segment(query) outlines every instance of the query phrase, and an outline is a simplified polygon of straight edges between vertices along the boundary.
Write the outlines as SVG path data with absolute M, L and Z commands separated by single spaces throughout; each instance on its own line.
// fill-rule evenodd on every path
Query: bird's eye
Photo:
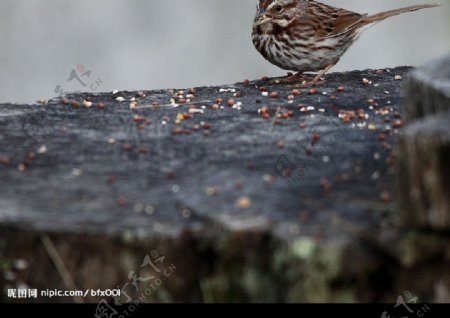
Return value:
M 276 7 L 274 8 L 277 13 L 278 11 L 278 13 L 282 11 L 283 10 L 283 6 L 281 5 L 276 5 L 278 6 L 274 6 Z

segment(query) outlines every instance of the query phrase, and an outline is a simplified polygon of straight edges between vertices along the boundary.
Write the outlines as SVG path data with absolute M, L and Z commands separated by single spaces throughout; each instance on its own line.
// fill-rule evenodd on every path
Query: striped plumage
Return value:
M 282 69 L 300 72 L 320 72 L 320 77 L 339 61 L 341 57 L 358 38 L 365 26 L 378 22 L 390 17 L 403 13 L 437 6 L 437 4 L 418 5 L 385 12 L 370 16 L 360 14 L 343 9 L 332 7 L 316 1 L 308 0 L 260 0 L 257 13 L 253 25 L 252 39 L 255 46 L 265 59 Z

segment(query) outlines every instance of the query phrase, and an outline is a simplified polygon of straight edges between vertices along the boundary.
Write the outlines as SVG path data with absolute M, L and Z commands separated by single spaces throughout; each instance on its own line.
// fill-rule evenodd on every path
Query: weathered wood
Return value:
M 407 96 L 405 106 L 411 122 L 400 139 L 397 147 L 398 167 L 397 187 L 399 196 L 400 211 L 402 215 L 403 223 L 412 227 L 425 228 L 430 228 L 441 231 L 450 230 L 450 55 L 448 57 L 435 61 L 424 67 L 413 71 L 409 77 L 406 86 Z
M 399 160 L 398 177 L 399 200 L 404 223 L 413 227 L 430 228 L 441 231 L 450 230 L 450 122 L 450 114 L 442 114 L 444 115 L 429 116 L 407 127 L 398 145 Z
M 0 301 L 19 301 L 7 297 L 5 290 L 25 284 L 38 289 L 69 289 L 71 279 L 78 289 L 103 289 L 120 287 L 135 301 L 157 278 L 163 282 L 141 301 L 207 301 L 277 301 L 281 302 L 316 301 L 394 301 L 409 286 L 406 277 L 414 277 L 419 270 L 401 265 L 402 251 L 391 252 L 388 246 L 400 241 L 402 230 L 391 223 L 397 215 L 392 204 L 393 164 L 391 149 L 402 126 L 400 101 L 403 97 L 400 76 L 405 76 L 409 68 L 397 68 L 390 71 L 366 71 L 327 75 L 327 84 L 316 91 L 301 88 L 301 95 L 291 87 L 256 81 L 220 87 L 205 87 L 181 93 L 177 100 L 192 99 L 197 110 L 189 110 L 190 106 L 162 107 L 178 94 L 176 90 L 147 91 L 143 94 L 128 92 L 67 96 L 66 106 L 62 99 L 51 100 L 45 105 L 0 105 L 0 265 L 4 274 L 0 278 Z M 413 291 L 425 302 L 437 296 L 429 288 L 437 279 L 437 273 Z M 170 276 L 144 265 L 146 256 L 157 255 L 166 257 L 158 266 L 163 269 L 176 268 Z M 441 254 L 441 247 L 413 264 L 418 267 Z M 140 282 L 138 291 L 132 284 L 133 273 L 143 277 L 154 276 L 153 280 Z M 155 105 L 149 108 L 129 109 L 132 97 L 142 105 Z M 77 299 L 39 297 L 36 301 L 73 301 Z M 17 259 L 26 259 L 29 267 L 17 269 Z M 55 260 L 53 244 L 64 266 Z M 99 301 L 103 297 L 87 297 L 85 301 Z M 269 97 L 260 91 L 267 86 Z M 105 103 L 105 109 L 98 109 L 98 103 Z M 121 302 L 130 300 L 122 293 Z
M 405 106 L 405 120 L 412 121 L 430 115 L 448 112 L 450 111 L 450 106 L 449 102 L 450 96 L 450 55 L 431 62 L 425 66 L 415 69 L 410 75 L 405 86 L 406 93 Z

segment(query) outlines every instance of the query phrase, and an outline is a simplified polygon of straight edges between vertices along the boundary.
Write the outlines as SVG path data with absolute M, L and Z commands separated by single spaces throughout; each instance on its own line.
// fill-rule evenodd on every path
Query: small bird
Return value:
M 342 56 L 359 37 L 362 32 L 369 26 L 393 16 L 408 12 L 439 6 L 441 4 L 431 4 L 417 5 L 384 12 L 373 15 L 361 14 L 327 5 L 314 0 L 260 0 L 257 9 L 257 13 L 253 23 L 252 41 L 255 47 L 267 61 L 285 70 L 299 72 L 285 80 L 286 83 L 304 80 L 303 72 L 318 72 L 317 76 L 308 84 L 312 86 L 317 83 L 333 66 L 337 64 Z

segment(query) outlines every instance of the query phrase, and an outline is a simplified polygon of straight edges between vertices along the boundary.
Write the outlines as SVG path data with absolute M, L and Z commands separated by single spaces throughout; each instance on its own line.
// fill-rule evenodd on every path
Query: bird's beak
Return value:
M 259 8 L 256 15 L 255 20 L 259 26 L 266 23 L 270 21 L 271 21 L 271 16 L 268 14 L 266 9 L 264 8 Z
M 268 11 L 264 8 L 259 8 L 257 12 L 257 13 L 256 17 L 259 18 L 267 12 Z

